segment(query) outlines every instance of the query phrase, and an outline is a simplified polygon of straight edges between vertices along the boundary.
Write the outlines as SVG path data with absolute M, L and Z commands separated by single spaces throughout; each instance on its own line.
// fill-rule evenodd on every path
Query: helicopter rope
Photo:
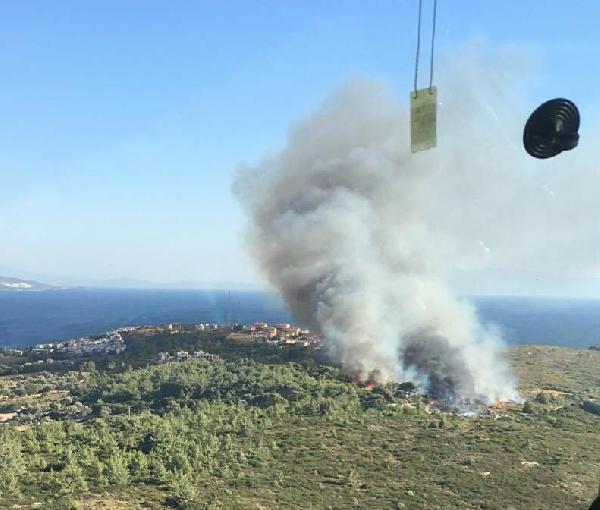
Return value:
M 419 0 L 418 7 L 417 36 L 414 75 L 414 97 L 418 97 L 418 72 L 421 41 L 422 0 Z M 437 8 L 437 0 L 433 0 L 433 10 L 432 33 L 431 42 L 430 65 L 429 92 L 433 92 L 432 91 L 434 64 L 434 49 L 436 28 Z
M 432 88 L 434 65 L 434 48 L 436 28 L 437 1 L 438 0 L 434 0 L 433 5 L 433 10 L 432 33 L 431 43 L 430 66 L 430 71 L 429 90 L 430 94 L 432 92 Z
M 419 60 L 420 45 L 421 27 L 422 5 L 422 0 L 419 0 L 418 11 L 417 34 L 416 56 L 415 59 L 414 82 L 414 97 L 416 98 L 418 94 L 417 93 L 418 68 Z

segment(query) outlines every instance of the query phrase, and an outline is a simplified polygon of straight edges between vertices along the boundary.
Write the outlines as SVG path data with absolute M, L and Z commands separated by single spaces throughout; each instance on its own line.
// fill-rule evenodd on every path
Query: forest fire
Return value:
M 376 383 L 373 381 L 369 379 L 365 380 L 361 380 L 360 378 L 356 377 L 351 380 L 351 382 L 355 385 L 361 387 L 367 391 L 371 391 L 376 387 Z
M 507 402 L 499 401 L 499 400 L 494 403 L 486 407 L 483 413 L 484 416 L 490 416 L 495 417 L 499 416 L 498 412 L 506 408 Z

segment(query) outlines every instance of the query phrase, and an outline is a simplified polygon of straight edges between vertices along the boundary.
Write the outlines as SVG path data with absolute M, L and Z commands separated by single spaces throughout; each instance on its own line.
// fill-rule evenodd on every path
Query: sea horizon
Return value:
M 248 323 L 262 320 L 270 323 L 295 322 L 281 300 L 273 292 L 243 289 L 117 289 L 78 287 L 42 291 L 0 292 L 0 347 L 26 347 L 34 344 L 100 334 L 119 327 L 176 323 Z M 567 298 L 540 296 L 479 295 L 464 297 L 473 303 L 482 322 L 496 326 L 501 331 L 506 344 L 540 344 L 587 348 L 600 342 L 600 299 L 588 298 Z

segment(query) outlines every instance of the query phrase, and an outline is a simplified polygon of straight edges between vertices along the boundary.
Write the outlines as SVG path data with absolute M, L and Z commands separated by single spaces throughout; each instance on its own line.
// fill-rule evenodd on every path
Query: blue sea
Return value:
M 138 290 L 74 289 L 39 292 L 0 292 L 0 346 L 27 346 L 37 343 L 102 333 L 120 326 L 149 324 L 214 322 L 218 323 L 239 322 L 246 323 L 262 320 L 272 323 L 293 321 L 281 301 L 268 293 L 251 291 Z M 507 342 L 513 344 L 536 343 L 568 346 L 585 348 L 600 343 L 600 300 L 586 300 L 510 297 L 475 297 L 473 301 L 482 320 L 496 324 L 502 331 Z

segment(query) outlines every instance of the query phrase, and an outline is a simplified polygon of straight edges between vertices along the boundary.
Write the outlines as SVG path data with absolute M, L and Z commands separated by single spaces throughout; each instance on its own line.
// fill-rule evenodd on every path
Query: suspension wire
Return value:
M 436 29 L 437 0 L 433 0 L 433 10 L 432 33 L 431 43 L 430 66 L 430 73 L 429 88 L 429 92 L 432 93 L 432 87 L 434 67 L 434 49 Z
M 414 79 L 414 97 L 416 98 L 418 94 L 417 92 L 418 86 L 418 73 L 421 39 L 422 4 L 422 0 L 419 0 L 418 9 L 417 34 L 417 39 L 415 60 Z M 434 50 L 436 30 L 437 6 L 437 0 L 433 0 L 433 10 L 432 33 L 431 42 L 430 65 L 429 92 L 432 92 L 434 65 Z
M 416 56 L 415 59 L 414 82 L 414 96 L 416 99 L 417 95 L 417 88 L 418 74 L 419 54 L 420 50 L 421 28 L 422 6 L 422 0 L 419 0 L 418 11 L 417 34 Z

